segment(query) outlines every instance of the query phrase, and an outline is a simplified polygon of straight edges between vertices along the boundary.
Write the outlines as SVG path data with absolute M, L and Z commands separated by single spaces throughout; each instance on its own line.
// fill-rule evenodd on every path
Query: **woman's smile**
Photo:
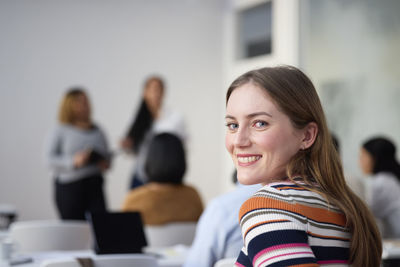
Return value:
M 243 167 L 252 165 L 256 163 L 262 156 L 258 154 L 238 154 L 236 155 L 237 157 L 238 165 L 243 166 Z

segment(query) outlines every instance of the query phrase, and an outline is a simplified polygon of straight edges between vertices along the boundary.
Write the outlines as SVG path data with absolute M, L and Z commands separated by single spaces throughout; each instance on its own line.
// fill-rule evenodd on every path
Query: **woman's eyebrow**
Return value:
M 257 116 L 264 115 L 271 117 L 272 117 L 272 115 L 266 112 L 254 112 L 256 113 L 252 113 L 245 116 L 248 118 L 252 118 Z M 230 119 L 234 120 L 237 119 L 233 116 L 228 114 L 228 115 L 225 116 L 225 119 Z
M 256 116 L 265 115 L 271 117 L 272 117 L 272 115 L 266 112 L 262 112 L 264 111 L 260 112 L 257 112 L 249 114 L 245 117 L 249 118 L 256 117 Z

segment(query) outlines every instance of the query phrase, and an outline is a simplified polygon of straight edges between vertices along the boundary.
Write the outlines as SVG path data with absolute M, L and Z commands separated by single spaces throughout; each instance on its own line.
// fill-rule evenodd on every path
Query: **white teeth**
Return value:
M 249 157 L 238 157 L 238 161 L 241 163 L 247 163 L 256 161 L 260 159 L 262 157 L 260 156 L 251 156 Z

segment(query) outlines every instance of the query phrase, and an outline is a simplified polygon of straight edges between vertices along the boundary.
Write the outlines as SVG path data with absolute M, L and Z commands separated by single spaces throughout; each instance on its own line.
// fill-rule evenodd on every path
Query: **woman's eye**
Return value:
M 227 128 L 231 131 L 235 131 L 238 127 L 238 124 L 234 123 L 228 123 L 226 124 Z
M 267 123 L 263 121 L 256 121 L 253 125 L 254 127 L 258 128 L 262 128 L 268 125 L 267 124 Z

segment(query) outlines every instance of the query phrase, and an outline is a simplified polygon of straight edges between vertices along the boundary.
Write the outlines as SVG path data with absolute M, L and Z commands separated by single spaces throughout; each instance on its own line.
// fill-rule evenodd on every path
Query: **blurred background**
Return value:
M 93 108 L 93 117 L 106 133 L 111 148 L 117 150 L 119 141 L 126 133 L 140 102 L 144 78 L 152 74 L 160 74 L 166 81 L 166 105 L 177 109 L 184 115 L 189 134 L 187 147 L 188 165 L 185 181 L 198 189 L 205 203 L 214 197 L 231 189 L 233 165 L 224 147 L 224 132 L 225 92 L 231 81 L 244 72 L 258 67 L 288 64 L 300 67 L 313 81 L 321 97 L 331 130 L 339 138 L 345 171 L 352 176 L 359 176 L 358 153 L 361 143 L 370 136 L 381 134 L 389 137 L 400 146 L 400 65 L 400 2 L 396 0 L 270 0 L 95 0 L 17 0 L 0 0 L 0 202 L 15 205 L 20 219 L 56 218 L 53 200 L 53 180 L 44 160 L 44 148 L 47 135 L 56 122 L 59 103 L 66 90 L 72 86 L 82 86 L 87 89 Z M 127 192 L 134 158 L 122 154 L 115 157 L 111 170 L 107 172 L 105 185 L 108 207 L 118 211 Z

